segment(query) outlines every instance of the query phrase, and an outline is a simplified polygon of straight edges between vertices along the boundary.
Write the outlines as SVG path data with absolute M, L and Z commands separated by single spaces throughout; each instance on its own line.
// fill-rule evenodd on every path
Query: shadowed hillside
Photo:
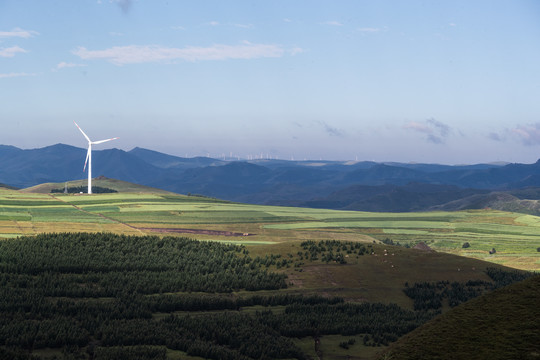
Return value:
M 535 215 L 540 215 L 540 203 L 536 194 L 530 194 L 531 198 L 525 199 L 521 199 L 517 196 L 514 195 L 512 191 L 508 192 L 494 192 L 486 194 L 477 194 L 453 201 L 437 206 L 433 206 L 428 210 L 443 211 L 454 211 L 474 209 L 483 209 L 487 208 L 504 211 L 525 213 Z
M 392 185 L 382 185 L 378 186 L 360 185 L 353 185 L 337 191 L 324 198 L 317 200 L 312 200 L 299 204 L 301 206 L 321 208 L 329 208 L 349 210 L 376 211 L 390 211 L 394 212 L 413 211 L 421 211 L 435 205 L 444 204 L 450 201 L 473 195 L 487 193 L 483 190 L 471 189 L 462 189 L 456 186 L 450 185 L 439 185 L 420 183 L 410 183 L 404 186 Z
M 4 188 L 12 190 L 18 190 L 16 189 L 18 188 L 14 187 L 4 184 L 0 183 L 0 188 Z
M 540 276 L 536 276 L 523 281 L 495 291 L 470 301 L 438 317 L 405 336 L 387 350 L 379 359 L 403 360 L 408 359 L 450 359 L 454 360 L 465 359 L 540 359 L 540 308 L 537 303 L 540 298 Z

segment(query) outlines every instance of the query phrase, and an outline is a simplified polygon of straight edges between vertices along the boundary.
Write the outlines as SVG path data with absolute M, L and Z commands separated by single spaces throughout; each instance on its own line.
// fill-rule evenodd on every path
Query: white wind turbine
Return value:
M 101 144 L 102 143 L 113 140 L 118 139 L 118 137 L 97 141 L 91 141 L 87 135 L 84 132 L 78 125 L 75 121 L 74 122 L 77 127 L 88 141 L 88 149 L 83 171 L 85 171 L 87 163 L 88 163 L 88 194 L 92 194 L 92 187 L 91 183 L 92 179 L 91 173 L 92 165 L 91 167 L 92 156 L 92 152 L 91 150 L 93 145 Z

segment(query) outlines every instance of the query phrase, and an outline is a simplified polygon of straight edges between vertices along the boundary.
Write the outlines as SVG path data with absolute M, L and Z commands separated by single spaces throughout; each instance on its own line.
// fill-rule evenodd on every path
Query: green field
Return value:
M 416 311 L 413 299 L 404 293 L 405 284 L 430 283 L 445 281 L 464 284 L 469 281 L 492 282 L 487 270 L 499 264 L 526 270 L 539 270 L 540 218 L 522 214 L 487 210 L 481 211 L 415 213 L 376 213 L 238 204 L 209 198 L 150 192 L 78 195 L 28 193 L 0 188 L 0 236 L 4 250 L 0 257 L 0 263 L 6 283 L 13 287 L 2 307 L 7 317 L 14 316 L 13 309 L 28 303 L 11 297 L 31 298 L 22 292 L 38 290 L 49 310 L 62 316 L 49 315 L 58 325 L 68 327 L 72 320 L 64 318 L 71 307 L 82 307 L 112 316 L 107 309 L 113 302 L 130 303 L 130 311 L 120 316 L 138 318 L 117 324 L 113 318 L 106 321 L 114 329 L 125 329 L 133 321 L 144 327 L 167 326 L 171 316 L 178 320 L 192 318 L 211 323 L 215 321 L 266 322 L 269 315 L 274 330 L 288 334 L 281 324 L 290 323 L 286 313 L 298 307 L 291 303 L 245 306 L 233 311 L 226 307 L 214 311 L 211 302 L 201 311 L 186 311 L 179 307 L 167 310 L 156 308 L 159 301 L 184 301 L 192 298 L 203 303 L 216 300 L 228 302 L 257 297 L 287 296 L 340 298 L 357 309 L 363 304 L 381 304 L 383 314 L 396 305 L 404 311 Z M 275 273 L 285 282 L 270 288 L 247 286 L 248 282 L 224 289 L 219 284 L 235 283 L 234 276 L 226 281 L 209 282 L 208 288 L 198 288 L 204 282 L 196 276 L 207 271 L 213 250 L 176 254 L 175 239 L 182 242 L 181 236 L 205 241 L 201 249 L 210 241 L 243 246 L 241 254 L 249 257 L 254 269 Z M 320 322 L 322 336 L 290 334 L 281 340 L 313 358 L 323 353 L 325 359 L 370 359 L 387 346 L 372 333 L 331 330 L 337 316 L 312 313 L 311 320 Z M 149 351 L 158 353 L 167 358 L 198 358 L 181 346 L 148 347 L 156 342 L 139 342 L 144 348 L 118 346 L 122 341 L 101 341 L 100 351 L 106 351 L 109 357 Z M 88 343 L 96 336 L 112 336 L 107 327 L 80 319 L 81 348 L 76 353 L 89 352 Z M 59 356 L 68 348 L 61 344 L 52 349 L 47 348 L 48 341 L 43 340 L 32 354 L 45 358 Z M 148 239 L 125 238 L 125 248 L 109 234 L 77 236 L 77 232 L 131 235 L 158 235 Z M 61 232 L 73 233 L 59 236 L 64 239 L 61 243 L 51 234 L 33 244 L 31 238 L 11 239 L 19 236 Z M 187 260 L 194 273 L 183 279 L 175 267 L 180 260 Z M 39 307 L 23 316 L 32 327 L 43 314 Z M 421 241 L 426 243 L 437 252 L 410 249 Z M 296 318 L 298 330 L 312 328 Z M 6 317 L 3 327 L 17 326 Z M 441 311 L 447 311 L 451 304 L 445 299 Z M 341 310 L 339 304 L 330 306 L 339 316 Z M 8 340 L 25 345 L 24 337 Z M 98 238 L 103 239 L 91 249 L 90 244 Z M 462 249 L 463 242 L 469 242 L 470 248 Z M 170 247 L 162 250 L 161 240 Z M 358 324 L 359 318 L 344 328 Z M 301 311 L 316 311 L 308 306 Z M 125 275 L 136 270 L 137 276 Z M 349 317 L 339 317 L 345 324 Z M 230 272 L 219 270 L 223 277 Z M 140 294 L 134 299 L 123 297 Z M 43 329 L 48 335 L 55 331 Z M 243 269 L 235 264 L 234 271 Z M 496 254 L 488 254 L 493 247 Z
M 79 231 L 105 231 L 128 234 L 166 234 L 178 233 L 178 229 L 225 231 L 251 235 L 240 239 L 211 234 L 196 234 L 196 238 L 207 240 L 224 240 L 254 244 L 282 243 L 288 241 L 310 239 L 331 239 L 376 242 L 385 240 L 411 247 L 421 240 L 437 251 L 475 258 L 526 270 L 540 270 L 540 218 L 536 216 L 489 210 L 476 210 L 456 212 L 396 213 L 377 213 L 239 204 L 201 197 L 192 197 L 166 193 L 127 193 L 79 195 L 25 193 L 12 190 L 0 189 L 0 237 L 7 238 L 44 232 Z M 471 245 L 467 249 L 461 247 L 466 241 Z M 488 254 L 494 247 L 496 254 Z

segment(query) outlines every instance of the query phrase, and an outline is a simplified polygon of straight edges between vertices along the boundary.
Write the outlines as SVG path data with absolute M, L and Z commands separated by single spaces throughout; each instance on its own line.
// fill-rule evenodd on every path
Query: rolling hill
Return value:
M 159 168 L 171 168 L 184 170 L 186 169 L 210 166 L 217 166 L 225 164 L 225 161 L 210 158 L 206 157 L 184 158 L 161 153 L 159 152 L 137 147 L 127 152 L 142 160 Z
M 540 224 L 538 217 L 490 210 L 451 212 L 402 213 L 374 213 L 253 205 L 155 191 L 117 180 L 99 178 L 96 184 L 117 189 L 120 193 L 85 195 L 46 193 L 63 182 L 23 191 L 0 189 L 0 248 L 0 274 L 5 280 L 0 307 L 0 359 L 30 355 L 45 359 L 54 357 L 107 358 L 197 359 L 322 358 L 329 359 L 369 359 L 389 344 L 437 315 L 439 311 L 451 313 L 449 308 L 497 287 L 499 274 L 524 274 L 501 265 L 508 264 L 525 269 L 538 269 L 537 242 Z M 447 296 L 441 306 L 417 307 L 417 297 L 405 290 L 432 286 Z M 247 176 L 265 175 L 267 171 L 256 165 L 247 168 Z M 182 238 L 184 233 L 200 241 Z M 471 244 L 466 250 L 461 245 L 466 241 Z M 487 254 L 495 246 L 497 254 Z
M 538 198 L 530 199 L 521 199 L 514 195 L 510 192 L 493 192 L 486 194 L 477 194 L 449 202 L 442 205 L 431 206 L 431 210 L 454 211 L 473 209 L 480 209 L 487 208 L 505 211 L 525 213 L 535 215 L 540 215 L 540 204 Z
M 301 206 L 323 208 L 329 208 L 349 210 L 376 211 L 389 211 L 390 208 L 393 212 L 419 211 L 424 210 L 439 204 L 445 204 L 449 202 L 474 195 L 486 194 L 489 191 L 476 189 L 462 189 L 453 185 L 447 185 L 429 184 L 412 182 L 401 186 L 392 184 L 375 186 L 367 185 L 353 185 L 339 190 L 323 198 L 307 201 L 297 205 Z
M 246 203 L 371 211 L 420 211 L 434 209 L 464 209 L 488 207 L 538 214 L 538 209 L 534 202 L 540 199 L 540 162 L 533 164 L 482 164 L 454 166 L 433 164 L 413 164 L 335 161 L 292 161 L 263 159 L 248 161 L 219 160 L 204 157 L 184 158 L 140 148 L 136 148 L 128 152 L 116 149 L 94 151 L 93 174 L 121 180 L 183 194 L 197 194 Z M 25 150 L 10 146 L 0 145 L 0 183 L 19 188 L 31 187 L 42 183 L 71 181 L 86 178 L 82 169 L 86 150 L 68 145 L 57 144 L 43 148 Z M 499 196 L 497 201 L 489 194 L 495 191 L 499 194 L 505 193 L 517 197 L 520 201 L 507 197 L 509 204 L 504 204 L 504 198 Z M 514 195 L 516 190 L 521 190 L 520 194 Z
M 114 190 L 118 192 L 144 193 L 167 194 L 173 194 L 171 192 L 146 186 L 115 179 L 111 179 L 101 176 L 94 179 L 91 185 Z M 61 190 L 65 188 L 66 183 L 45 183 L 19 190 L 24 193 L 32 193 L 47 194 L 52 192 L 52 190 Z M 87 180 L 74 180 L 67 183 L 68 187 L 87 187 Z

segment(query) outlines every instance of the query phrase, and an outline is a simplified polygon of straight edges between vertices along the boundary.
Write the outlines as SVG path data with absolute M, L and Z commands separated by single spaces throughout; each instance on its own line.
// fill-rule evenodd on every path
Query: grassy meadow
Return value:
M 329 239 L 372 242 L 389 241 L 412 247 L 421 240 L 437 251 L 474 258 L 525 270 L 540 270 L 540 217 L 515 213 L 487 210 L 476 210 L 455 212 L 399 213 L 377 213 L 239 204 L 201 197 L 185 196 L 164 192 L 150 192 L 79 195 L 57 194 L 53 195 L 0 189 L 0 237 L 7 238 L 44 232 L 81 231 L 137 234 L 173 233 L 175 229 L 186 229 L 224 231 L 251 235 L 243 237 L 222 236 L 215 234 L 197 234 L 196 239 L 232 241 L 251 245 L 288 242 L 296 240 L 317 239 Z M 462 248 L 466 241 L 471 245 L 467 248 Z M 493 254 L 488 253 L 493 249 L 497 251 Z M 108 183 L 99 186 L 112 186 Z
M 413 310 L 413 300 L 403 292 L 405 284 L 444 281 L 464 283 L 470 280 L 492 281 L 486 273 L 488 267 L 502 265 L 525 270 L 540 270 L 540 218 L 522 214 L 489 210 L 453 212 L 407 213 L 374 213 L 286 207 L 260 206 L 234 203 L 196 196 L 186 196 L 164 192 L 123 192 L 108 194 L 48 194 L 0 189 L 0 240 L 43 233 L 76 232 L 107 232 L 126 235 L 168 235 L 243 245 L 250 257 L 266 264 L 269 270 L 286 275 L 287 287 L 279 290 L 259 290 L 255 293 L 261 296 L 280 294 L 308 296 L 340 297 L 351 303 L 376 303 L 395 304 L 404 309 Z M 322 354 L 328 359 L 369 359 L 386 347 L 363 344 L 363 334 L 347 335 L 327 334 L 316 339 L 310 336 L 293 339 L 296 346 L 312 358 Z M 362 255 L 342 250 L 323 250 L 315 258 L 309 254 L 307 240 L 317 243 L 340 240 L 349 244 L 362 244 L 368 251 Z M 174 316 L 221 316 L 224 310 L 206 311 L 200 313 L 175 311 Z M 233 314 L 256 316 L 263 309 L 259 305 L 245 307 Z M 254 292 L 240 289 L 231 294 L 215 295 L 230 298 L 243 298 L 252 296 Z M 168 347 L 166 358 L 195 358 Z M 435 252 L 409 249 L 421 241 L 429 245 Z M 152 319 L 164 322 L 171 313 L 153 312 Z M 278 317 L 284 312 L 284 306 L 266 306 Z M 47 348 L 33 353 L 46 359 Z M 343 253 L 345 262 L 340 264 L 334 256 Z M 52 349 L 51 356 L 58 355 L 60 350 Z M 443 311 L 449 310 L 449 304 L 443 303 Z M 466 241 L 471 245 L 467 248 L 461 247 Z M 496 254 L 488 254 L 495 247 Z M 173 297 L 184 293 L 170 293 Z M 390 242 L 401 244 L 393 247 Z

